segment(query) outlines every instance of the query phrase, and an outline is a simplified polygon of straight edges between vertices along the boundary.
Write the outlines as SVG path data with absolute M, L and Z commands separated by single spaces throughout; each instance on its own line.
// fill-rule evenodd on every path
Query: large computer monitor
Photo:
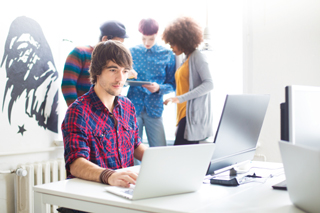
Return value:
M 304 144 L 304 145 L 316 143 L 320 143 L 320 87 L 295 85 L 285 86 L 285 102 L 280 104 L 281 110 L 281 140 L 287 141 L 296 144 Z
M 227 95 L 214 141 L 215 145 L 215 150 L 211 160 L 207 174 L 216 174 L 227 170 L 241 163 L 252 160 L 254 156 L 258 140 L 268 105 L 270 97 L 269 95 Z

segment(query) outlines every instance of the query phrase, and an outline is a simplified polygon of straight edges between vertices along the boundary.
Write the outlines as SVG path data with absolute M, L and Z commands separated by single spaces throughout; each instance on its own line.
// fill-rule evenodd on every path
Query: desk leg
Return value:
M 42 213 L 46 212 L 46 205 L 43 201 L 42 193 L 34 192 L 34 213 Z

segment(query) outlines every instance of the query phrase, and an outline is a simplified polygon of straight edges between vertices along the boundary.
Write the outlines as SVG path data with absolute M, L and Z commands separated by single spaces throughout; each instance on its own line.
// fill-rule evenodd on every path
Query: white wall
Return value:
M 6 98 L 6 103 L 3 108 L 4 89 L 7 81 L 7 76 L 5 64 L 0 69 L 0 131 L 1 135 L 0 144 L 0 170 L 4 171 L 17 169 L 19 165 L 29 163 L 37 162 L 59 158 L 63 158 L 63 147 L 56 148 L 53 141 L 61 139 L 61 131 L 55 132 L 39 126 L 35 116 L 29 117 L 25 112 L 25 100 L 26 92 L 22 93 L 18 98 L 12 109 L 11 123 L 8 119 L 8 101 L 11 97 L 9 93 Z M 50 10 L 51 4 L 41 5 L 40 1 L 16 1 L 14 2 L 2 2 L 0 8 L 0 60 L 1 62 L 4 54 L 4 46 L 6 41 L 10 26 L 13 20 L 20 16 L 26 16 L 33 19 L 39 23 L 46 39 L 50 46 L 55 66 L 59 73 L 59 78 L 53 83 L 51 88 L 56 92 L 60 90 L 61 78 L 61 63 L 59 64 L 60 39 L 57 27 L 60 25 L 55 21 L 54 17 L 58 15 L 55 10 Z M 14 174 L 0 174 L 0 213 L 10 212 L 14 212 L 14 187 L 13 182 Z M 59 92 L 60 96 L 58 109 L 65 107 L 65 102 L 61 96 L 61 92 Z M 37 97 L 45 96 L 45 89 L 38 89 Z M 63 116 L 58 117 L 57 127 L 59 131 Z M 23 134 L 17 132 L 22 124 L 26 130 Z M 49 93 L 48 100 L 53 100 Z M 52 17 L 49 19 L 42 17 Z M 41 101 L 39 97 L 38 104 Z
M 320 1 L 316 0 L 249 0 L 245 10 L 245 40 L 244 82 L 245 92 L 252 93 L 262 93 L 271 95 L 270 103 L 260 137 L 260 147 L 256 152 L 266 156 L 268 161 L 281 161 L 278 145 L 278 141 L 280 138 L 280 103 L 285 101 L 284 90 L 285 86 L 294 84 L 303 85 L 320 86 Z

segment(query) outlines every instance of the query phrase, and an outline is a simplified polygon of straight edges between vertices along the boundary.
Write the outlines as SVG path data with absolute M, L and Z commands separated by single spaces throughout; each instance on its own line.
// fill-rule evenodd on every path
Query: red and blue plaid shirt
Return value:
M 138 135 L 138 128 L 135 111 L 134 107 L 130 100 L 122 96 L 115 97 L 115 106 L 112 113 L 108 110 L 96 94 L 92 85 L 89 92 L 80 97 L 68 108 L 62 125 L 62 129 L 65 152 L 64 151 L 68 179 L 73 177 L 70 173 L 70 164 L 77 158 L 82 157 L 94 163 L 103 168 L 116 169 L 133 166 L 133 159 L 134 149 L 140 145 L 141 141 Z M 117 119 L 117 127 L 115 122 L 113 118 Z

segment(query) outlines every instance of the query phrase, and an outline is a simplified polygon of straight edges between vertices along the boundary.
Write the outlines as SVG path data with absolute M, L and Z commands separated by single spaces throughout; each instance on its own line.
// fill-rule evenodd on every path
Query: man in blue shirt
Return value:
M 163 105 L 163 95 L 175 91 L 175 56 L 172 51 L 156 44 L 156 39 L 159 27 L 157 22 L 152 19 L 142 19 L 139 24 L 139 30 L 142 34 L 142 40 L 143 44 L 138 45 L 130 49 L 133 60 L 133 69 L 138 73 L 137 80 L 140 81 L 149 81 L 153 83 L 151 85 L 135 86 L 130 86 L 127 97 L 131 100 L 135 107 L 139 126 L 139 135 L 142 140 L 143 127 L 145 127 L 148 140 L 149 146 L 166 146 L 166 141 L 164 128 L 162 119 Z

